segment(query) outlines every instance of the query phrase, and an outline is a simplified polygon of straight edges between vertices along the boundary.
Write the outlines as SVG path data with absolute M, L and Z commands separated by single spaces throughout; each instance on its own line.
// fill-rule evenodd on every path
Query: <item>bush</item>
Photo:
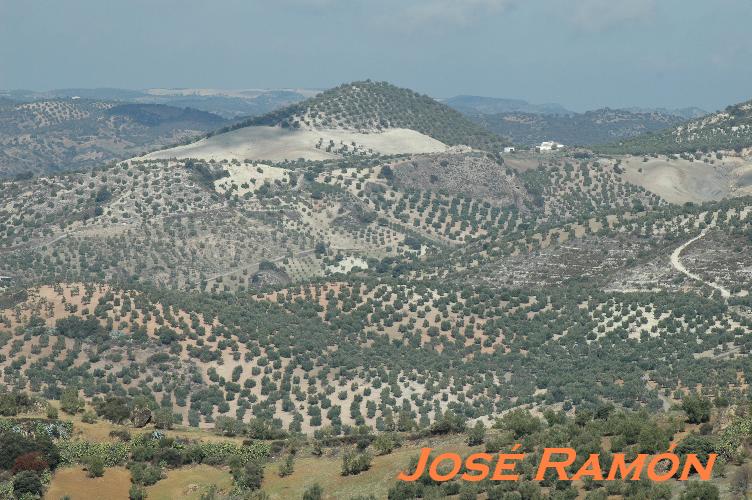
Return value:
M 41 453 L 37 451 L 23 454 L 16 458 L 12 469 L 12 473 L 16 474 L 21 471 L 31 471 L 40 472 L 48 468 L 48 464 Z
M 694 395 L 685 396 L 682 401 L 682 409 L 687 413 L 687 422 L 697 424 L 709 421 L 711 409 L 711 401 L 697 394 L 692 394 Z
M 712 484 L 706 482 L 694 481 L 688 483 L 685 491 L 680 496 L 681 500 L 719 500 L 719 491 L 718 487 Z
M 236 484 L 239 488 L 254 491 L 259 489 L 263 480 L 263 466 L 255 461 L 250 461 L 244 465 L 233 467 L 232 472 L 233 477 Z
M 87 475 L 91 478 L 98 477 L 102 477 L 104 473 L 104 461 L 102 457 L 97 456 L 87 457 L 86 463 Z
M 479 445 L 483 443 L 485 439 L 485 426 L 482 421 L 478 420 L 473 428 L 468 431 L 467 442 L 469 446 L 475 446 Z
M 341 471 L 341 475 L 345 476 L 350 475 L 355 475 L 370 469 L 372 458 L 369 453 L 357 453 L 350 451 L 348 451 L 343 454 L 343 459 Z
M 305 500 L 321 500 L 323 497 L 323 490 L 319 484 L 316 483 L 304 491 L 302 499 Z
M 116 443 L 98 442 L 94 443 L 85 441 L 61 441 L 58 445 L 60 452 L 60 461 L 62 465 L 72 465 L 84 463 L 86 458 L 91 457 L 100 457 L 106 467 L 113 467 L 125 463 L 130 453 L 130 447 L 128 443 Z
M 162 471 L 160 467 L 151 464 L 138 462 L 132 462 L 127 466 L 131 472 L 132 480 L 134 483 L 146 486 L 152 485 L 162 479 Z
M 48 404 L 46 413 L 48 419 L 54 420 L 58 419 L 58 409 L 53 406 L 49 405 Z
M 95 413 L 91 411 L 87 411 L 82 415 L 81 419 L 83 423 L 92 424 L 97 422 L 97 418 Z
M 41 496 L 42 490 L 43 488 L 42 483 L 37 473 L 33 471 L 22 471 L 13 477 L 13 490 L 17 499 L 27 494 L 38 496 Z
M 147 496 L 145 489 L 141 486 L 134 484 L 129 488 L 129 500 L 146 500 Z
M 286 457 L 282 464 L 280 464 L 278 474 L 280 477 L 284 477 L 288 476 L 294 472 L 294 455 L 290 452 Z

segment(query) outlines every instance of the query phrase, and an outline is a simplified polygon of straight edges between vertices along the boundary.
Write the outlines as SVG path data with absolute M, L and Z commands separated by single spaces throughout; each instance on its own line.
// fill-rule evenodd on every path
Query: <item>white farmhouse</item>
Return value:
M 537 150 L 542 152 L 546 151 L 550 151 L 564 148 L 564 145 L 556 142 L 554 141 L 544 141 L 536 148 Z

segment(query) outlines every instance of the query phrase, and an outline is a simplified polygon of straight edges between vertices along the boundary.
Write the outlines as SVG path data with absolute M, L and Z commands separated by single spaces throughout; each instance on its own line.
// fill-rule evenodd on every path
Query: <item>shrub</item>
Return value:
M 88 477 L 92 478 L 97 477 L 102 477 L 104 473 L 104 458 L 97 456 L 93 456 L 86 459 L 86 465 L 87 473 Z
M 232 475 L 238 488 L 254 491 L 259 489 L 263 480 L 263 466 L 255 461 L 251 461 L 243 465 L 238 465 L 232 468 Z
M 350 451 L 348 451 L 343 454 L 343 459 L 341 471 L 341 475 L 345 476 L 350 475 L 355 475 L 370 469 L 372 458 L 369 453 L 357 453 Z
M 91 411 L 87 411 L 82 415 L 81 419 L 83 423 L 91 424 L 96 423 L 97 419 L 95 413 Z
M 28 494 L 37 496 L 41 496 L 43 485 L 37 473 L 33 471 L 22 471 L 13 477 L 13 490 L 16 498 L 20 498 L 24 495 Z
M 151 464 L 139 462 L 132 462 L 127 466 L 131 472 L 132 481 L 137 484 L 148 486 L 152 485 L 162 479 L 162 469 L 159 467 Z
M 23 454 L 16 458 L 12 469 L 12 473 L 16 474 L 21 471 L 31 471 L 40 472 L 50 467 L 41 452 L 36 451 Z
M 129 500 L 146 500 L 147 496 L 145 489 L 143 487 L 133 483 L 129 490 Z
M 305 500 L 321 500 L 323 497 L 323 490 L 319 484 L 315 482 L 315 484 L 305 490 L 302 499 Z

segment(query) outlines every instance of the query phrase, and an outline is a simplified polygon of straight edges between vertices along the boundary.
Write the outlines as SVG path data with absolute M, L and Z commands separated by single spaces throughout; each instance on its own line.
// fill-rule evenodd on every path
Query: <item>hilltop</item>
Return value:
M 227 123 L 222 117 L 203 111 L 152 104 L 126 104 L 117 102 L 82 99 L 55 99 L 20 102 L 3 98 L 0 102 L 0 176 L 24 175 L 91 168 L 113 160 L 120 160 L 137 155 L 144 151 L 180 141 L 217 128 Z
M 305 100 L 259 117 L 251 118 L 220 130 L 200 142 L 150 155 L 149 158 L 192 157 L 204 159 L 239 159 L 276 160 L 304 158 L 318 160 L 341 156 L 407 153 L 441 152 L 448 146 L 464 144 L 478 149 L 497 151 L 502 148 L 506 141 L 469 120 L 453 109 L 427 96 L 383 82 L 362 81 L 342 85 Z
M 752 146 L 752 100 L 728 107 L 723 111 L 698 118 L 657 133 L 648 133 L 626 141 L 616 142 L 596 148 L 601 152 L 612 154 L 672 154 L 717 151 L 733 151 L 740 152 Z

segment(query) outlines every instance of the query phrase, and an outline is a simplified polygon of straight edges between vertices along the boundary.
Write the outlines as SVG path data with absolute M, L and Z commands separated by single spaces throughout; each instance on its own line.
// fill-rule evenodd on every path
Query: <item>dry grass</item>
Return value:
M 367 472 L 352 476 L 344 476 L 340 475 L 342 459 L 340 454 L 333 455 L 327 454 L 321 457 L 306 456 L 296 459 L 293 473 L 281 479 L 278 474 L 279 461 L 267 465 L 262 489 L 274 499 L 286 499 L 301 498 L 306 489 L 317 483 L 324 489 L 324 498 L 334 499 L 373 495 L 377 498 L 386 498 L 389 488 L 395 483 L 398 473 L 406 468 L 411 458 L 418 455 L 422 446 L 429 446 L 439 452 L 450 451 L 464 455 L 481 449 L 468 447 L 465 443 L 462 435 L 414 444 L 397 449 L 389 455 L 374 457 L 371 468 Z
M 228 471 L 206 465 L 199 465 L 169 471 L 166 477 L 154 485 L 146 488 L 149 500 L 170 500 L 178 498 L 186 500 L 199 499 L 202 493 L 206 492 L 214 484 L 218 492 L 228 492 L 232 487 L 232 478 Z
M 131 485 L 130 472 L 123 467 L 108 468 L 101 478 L 89 478 L 84 470 L 78 467 L 61 469 L 55 473 L 49 488 L 44 497 L 48 500 L 58 500 L 66 495 L 75 500 L 98 500 L 107 499 L 111 500 L 126 499 Z

